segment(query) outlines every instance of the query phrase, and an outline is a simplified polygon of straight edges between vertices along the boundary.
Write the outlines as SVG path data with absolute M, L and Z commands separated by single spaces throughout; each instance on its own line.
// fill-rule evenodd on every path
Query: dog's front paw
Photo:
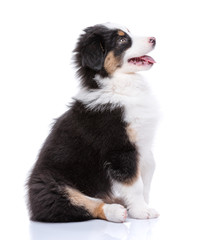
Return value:
M 143 207 L 141 207 L 135 208 L 137 207 L 131 208 L 130 208 L 128 212 L 130 217 L 132 218 L 139 219 L 150 219 L 159 217 L 159 214 L 155 209 L 151 208 L 150 208 L 147 206 Z

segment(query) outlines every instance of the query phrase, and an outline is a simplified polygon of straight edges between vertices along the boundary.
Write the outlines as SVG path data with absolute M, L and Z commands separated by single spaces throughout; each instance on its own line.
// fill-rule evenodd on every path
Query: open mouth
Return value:
M 157 62 L 151 57 L 146 55 L 144 55 L 144 56 L 132 58 L 128 59 L 128 62 L 135 65 L 140 66 L 147 65 L 145 66 L 150 65 L 152 65 Z

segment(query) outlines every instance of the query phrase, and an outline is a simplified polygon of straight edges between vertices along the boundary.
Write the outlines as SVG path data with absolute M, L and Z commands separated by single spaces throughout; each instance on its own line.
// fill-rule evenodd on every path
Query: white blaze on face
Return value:
M 117 24 L 109 23 L 105 23 L 104 26 L 110 29 L 112 29 L 121 30 L 127 34 L 128 34 L 132 41 L 132 43 L 131 47 L 126 50 L 121 60 L 121 67 L 117 68 L 116 72 L 127 73 L 134 73 L 140 71 L 149 70 L 155 62 L 151 57 L 145 55 L 148 53 L 154 48 L 153 44 L 150 41 L 150 37 L 137 37 L 132 35 L 126 27 Z
M 149 43 L 149 37 L 132 37 L 132 46 L 128 49 L 126 51 L 123 58 L 122 63 L 122 67 L 119 69 L 117 69 L 121 72 L 126 73 L 133 73 L 150 69 L 155 61 L 153 59 L 149 62 L 144 60 L 152 59 L 150 57 L 146 56 L 145 55 L 151 51 L 152 50 L 153 50 L 152 44 Z M 136 61 L 138 60 L 133 58 L 138 58 L 145 61 Z M 141 59 L 140 57 L 144 56 Z
M 149 38 L 147 37 L 132 37 L 132 45 L 126 52 L 124 57 L 126 58 L 123 60 L 127 60 L 128 59 L 142 56 L 146 54 L 152 50 L 152 46 L 153 45 L 149 44 Z

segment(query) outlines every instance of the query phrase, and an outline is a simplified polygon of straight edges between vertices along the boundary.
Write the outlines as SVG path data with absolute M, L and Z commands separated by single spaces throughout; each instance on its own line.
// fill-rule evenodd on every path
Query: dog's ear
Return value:
M 103 42 L 102 37 L 96 34 L 93 34 L 89 36 L 84 45 L 84 46 L 81 51 L 82 62 L 82 66 L 85 67 L 87 67 L 93 70 L 98 71 L 102 68 L 104 63 L 104 59 L 105 53 L 103 45 Z

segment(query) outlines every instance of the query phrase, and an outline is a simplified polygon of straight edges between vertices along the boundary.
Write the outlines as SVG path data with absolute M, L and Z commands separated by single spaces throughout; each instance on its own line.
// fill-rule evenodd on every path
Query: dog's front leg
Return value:
M 149 203 L 149 195 L 151 183 L 153 175 L 155 168 L 155 163 L 153 155 L 151 151 L 146 151 L 145 153 L 141 154 L 140 164 L 141 174 L 142 180 L 144 185 L 143 188 L 144 198 L 147 204 Z
M 136 179 L 130 183 L 129 184 L 120 182 L 119 181 L 115 181 L 113 185 L 113 189 L 123 200 L 128 210 L 129 215 L 131 218 L 142 219 L 155 218 L 159 216 L 159 214 L 153 209 L 148 207 L 147 203 L 145 201 L 143 192 L 144 188 L 142 178 L 140 173 L 139 173 Z

